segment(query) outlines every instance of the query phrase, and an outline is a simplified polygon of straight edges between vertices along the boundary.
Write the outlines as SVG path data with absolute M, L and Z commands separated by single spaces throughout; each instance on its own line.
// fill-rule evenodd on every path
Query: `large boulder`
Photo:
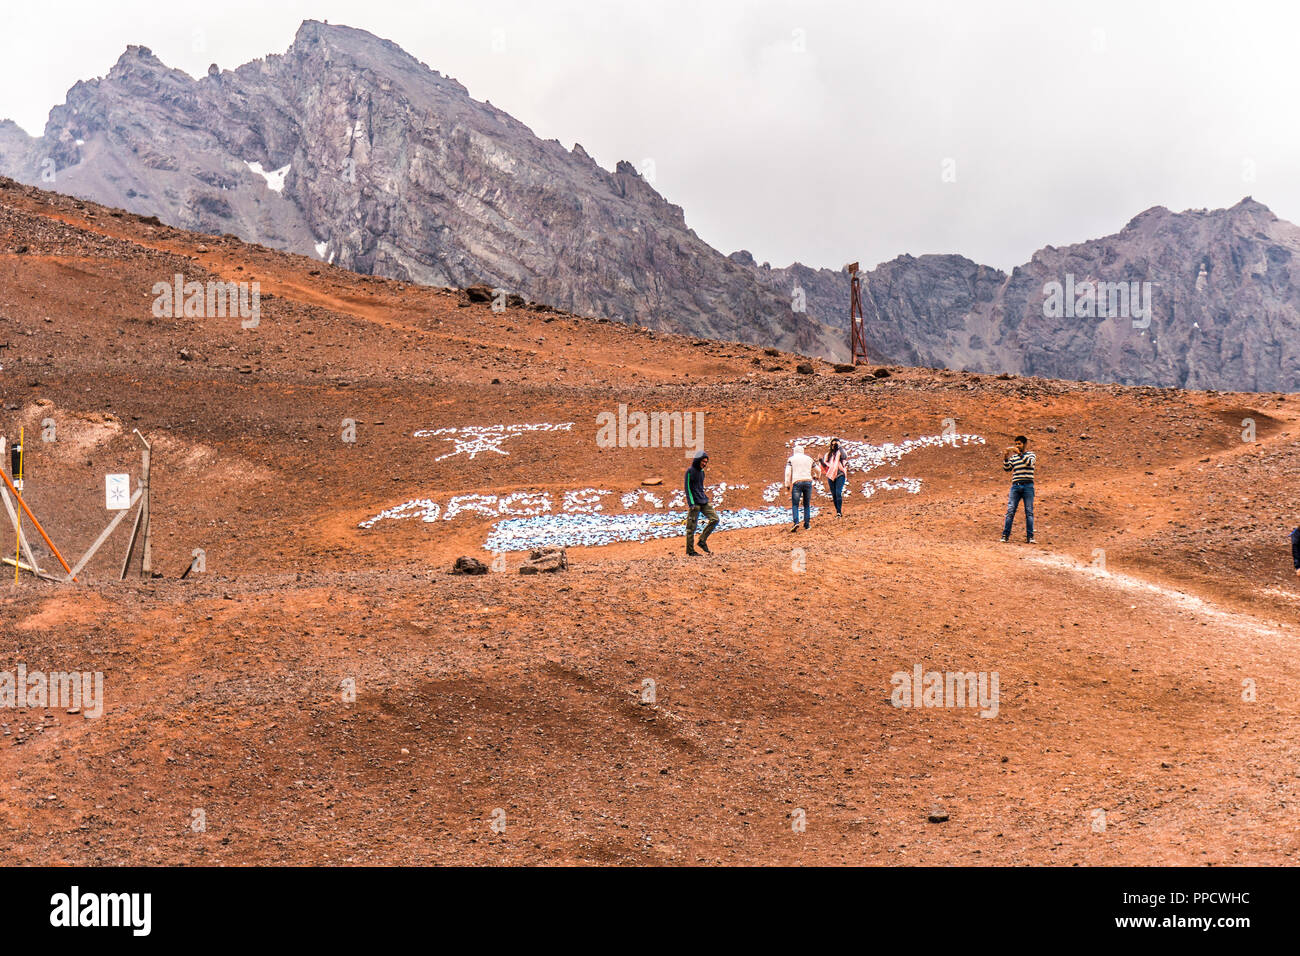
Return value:
M 487 565 L 473 557 L 467 556 L 462 556 L 457 558 L 450 573 L 455 574 L 462 574 L 477 575 L 486 574 L 489 570 Z
M 568 569 L 567 553 L 563 548 L 543 548 L 530 551 L 529 559 L 518 569 L 520 574 L 550 573 Z

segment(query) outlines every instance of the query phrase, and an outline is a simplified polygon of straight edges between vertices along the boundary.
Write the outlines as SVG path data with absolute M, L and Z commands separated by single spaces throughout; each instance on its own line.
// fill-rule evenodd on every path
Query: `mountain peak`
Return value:
M 1153 219 L 1163 219 L 1168 216 L 1172 215 L 1171 211 L 1166 207 L 1162 205 L 1156 205 L 1145 210 L 1136 215 L 1124 226 L 1124 230 L 1134 229 L 1140 225 Z
M 103 79 L 114 81 L 130 80 L 134 81 L 163 74 L 173 74 L 184 75 L 182 71 L 174 70 L 158 58 L 148 46 L 132 44 L 127 47 Z
M 365 30 L 348 26 L 313 20 L 305 20 L 300 26 L 289 49 L 289 53 L 301 52 L 317 45 L 327 45 L 330 49 L 347 55 L 390 63 L 397 59 L 429 69 L 394 42 L 380 37 Z
M 331 24 L 326 21 L 306 19 L 300 25 L 295 34 L 294 43 L 304 40 L 313 40 L 325 37 L 350 37 L 367 38 L 374 41 L 383 42 L 373 34 L 361 29 L 339 24 Z
M 117 61 L 113 69 L 128 68 L 137 63 L 145 63 L 161 67 L 165 67 L 164 63 L 157 57 L 149 47 L 141 45 L 132 44 L 127 46 Z
M 1255 217 L 1262 217 L 1270 221 L 1277 219 L 1276 215 L 1266 205 L 1255 200 L 1250 196 L 1246 196 L 1227 211 L 1234 213 L 1246 214 Z

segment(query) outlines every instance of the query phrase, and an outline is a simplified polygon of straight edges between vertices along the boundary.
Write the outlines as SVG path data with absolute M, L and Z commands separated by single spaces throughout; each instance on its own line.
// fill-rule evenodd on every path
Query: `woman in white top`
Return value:
M 820 477 L 821 467 L 806 454 L 804 445 L 796 445 L 792 456 L 786 462 L 784 485 L 792 490 L 792 526 L 790 530 L 795 533 L 799 528 L 799 505 L 802 500 L 804 512 L 803 528 L 807 529 L 810 524 L 811 495 L 814 472 Z

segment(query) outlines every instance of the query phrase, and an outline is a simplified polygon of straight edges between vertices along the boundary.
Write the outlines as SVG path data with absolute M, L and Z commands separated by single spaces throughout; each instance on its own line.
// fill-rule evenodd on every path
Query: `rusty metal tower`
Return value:
M 850 275 L 851 292 L 850 313 L 851 360 L 854 365 L 867 361 L 867 355 L 863 324 L 863 313 L 860 288 L 859 264 L 855 262 L 845 266 Z

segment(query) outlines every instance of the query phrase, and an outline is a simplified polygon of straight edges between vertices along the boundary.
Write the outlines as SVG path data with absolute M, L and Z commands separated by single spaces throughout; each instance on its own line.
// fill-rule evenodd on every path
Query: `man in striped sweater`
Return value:
M 1013 521 L 1020 502 L 1024 502 L 1026 529 L 1028 543 L 1035 543 L 1034 532 L 1034 476 L 1036 459 L 1034 453 L 1026 450 L 1028 439 L 1022 435 L 1016 437 L 1014 445 L 1007 448 L 1004 454 L 1003 469 L 1012 473 L 1012 481 L 1001 541 L 1008 541 L 1012 528 Z

